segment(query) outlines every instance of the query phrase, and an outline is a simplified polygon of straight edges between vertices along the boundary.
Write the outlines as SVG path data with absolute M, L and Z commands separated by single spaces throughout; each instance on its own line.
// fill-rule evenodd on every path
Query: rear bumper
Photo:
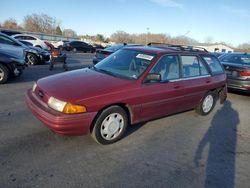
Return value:
M 77 114 L 69 115 L 57 112 L 51 109 L 45 104 L 30 90 L 28 90 L 26 94 L 26 103 L 28 107 L 35 116 L 41 121 L 50 129 L 55 132 L 59 134 L 68 135 L 80 135 L 87 134 L 89 131 L 92 122 L 97 113 L 94 112 L 90 113 Z
M 250 80 L 242 80 L 232 79 L 228 78 L 227 81 L 228 88 L 233 89 L 239 90 L 243 91 L 250 92 Z

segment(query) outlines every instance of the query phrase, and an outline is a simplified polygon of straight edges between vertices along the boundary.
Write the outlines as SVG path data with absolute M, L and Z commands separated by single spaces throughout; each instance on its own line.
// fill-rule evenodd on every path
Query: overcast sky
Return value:
M 250 29 L 249 25 L 250 17 L 250 0 L 157 0 L 44 0 L 40 1 L 24 0 L 1 0 L 0 5 L 0 23 L 3 23 L 6 19 L 11 18 L 16 19 L 18 23 L 22 23 L 24 16 L 33 13 L 44 13 L 55 18 L 61 22 L 62 28 L 70 28 L 74 30 L 79 34 L 83 34 L 94 35 L 98 33 L 103 34 L 107 37 L 111 34 L 119 30 L 131 33 L 160 33 L 169 34 L 172 36 L 185 35 L 204 43 L 208 39 L 212 39 L 213 42 L 219 42 L 223 41 L 231 44 L 235 46 L 245 42 L 250 42 Z

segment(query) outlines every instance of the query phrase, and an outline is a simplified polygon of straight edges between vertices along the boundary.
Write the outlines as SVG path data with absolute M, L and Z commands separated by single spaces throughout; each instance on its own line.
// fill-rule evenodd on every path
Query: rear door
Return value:
M 183 107 L 187 108 L 185 109 L 190 109 L 196 107 L 202 98 L 209 89 L 212 84 L 211 76 L 208 70 L 208 69 L 200 57 L 196 55 L 182 55 L 180 56 L 181 64 L 181 68 L 183 84 L 185 88 L 184 89 L 185 97 Z
M 142 105 L 141 120 L 145 120 L 144 121 L 164 116 L 170 114 L 175 113 L 182 110 L 182 106 L 184 98 L 184 89 L 182 81 L 180 79 L 180 64 L 179 59 L 177 55 L 166 55 L 161 58 L 152 69 L 150 73 L 161 74 L 161 82 L 151 82 L 143 84 L 141 90 L 143 94 Z

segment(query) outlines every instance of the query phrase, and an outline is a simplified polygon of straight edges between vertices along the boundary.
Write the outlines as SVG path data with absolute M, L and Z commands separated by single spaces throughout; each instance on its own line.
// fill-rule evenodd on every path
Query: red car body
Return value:
M 226 77 L 225 73 L 216 75 L 211 75 L 204 77 L 200 77 L 196 79 L 181 79 L 175 82 L 149 84 L 143 83 L 150 70 L 159 59 L 166 54 L 184 54 L 188 52 L 178 52 L 175 50 L 144 47 L 136 47 L 131 49 L 147 53 L 154 53 L 155 57 L 152 62 L 143 74 L 136 80 L 131 80 L 115 77 L 94 70 L 90 68 L 81 69 L 44 78 L 37 81 L 37 86 L 34 92 L 31 88 L 26 95 L 26 103 L 35 116 L 47 125 L 52 130 L 60 134 L 69 135 L 77 135 L 88 134 L 95 119 L 102 110 L 113 105 L 118 105 L 125 109 L 128 114 L 130 124 L 132 124 L 162 117 L 171 114 L 191 109 L 196 108 L 207 92 L 212 91 L 218 91 L 222 102 L 226 97 Z M 60 100 L 75 104 L 86 106 L 88 112 L 77 114 L 65 114 L 51 109 L 48 105 L 48 98 L 53 96 Z

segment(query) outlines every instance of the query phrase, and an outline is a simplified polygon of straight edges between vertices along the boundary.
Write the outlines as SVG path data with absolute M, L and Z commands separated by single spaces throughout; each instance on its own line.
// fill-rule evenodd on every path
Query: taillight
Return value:
M 243 70 L 245 71 L 240 71 L 240 76 L 243 77 L 250 77 L 250 70 Z

